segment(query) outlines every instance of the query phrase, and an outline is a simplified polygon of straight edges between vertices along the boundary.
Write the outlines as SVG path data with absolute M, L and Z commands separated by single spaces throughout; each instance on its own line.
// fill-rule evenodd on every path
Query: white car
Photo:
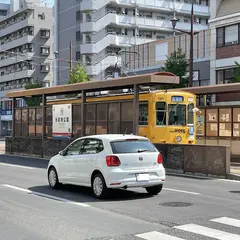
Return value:
M 60 183 L 70 184 L 91 187 L 96 198 L 101 198 L 107 194 L 108 189 L 144 187 L 150 195 L 157 195 L 162 189 L 165 178 L 165 170 L 162 164 L 162 156 L 153 144 L 147 138 L 133 135 L 109 134 L 97 135 L 82 137 L 74 141 L 67 147 L 57 155 L 50 159 L 47 170 L 48 181 L 51 188 L 58 188 Z

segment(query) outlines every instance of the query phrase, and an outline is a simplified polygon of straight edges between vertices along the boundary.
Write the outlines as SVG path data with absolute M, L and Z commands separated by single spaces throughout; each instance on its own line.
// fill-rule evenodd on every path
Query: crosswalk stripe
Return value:
M 141 234 L 135 235 L 137 237 L 147 240 L 164 240 L 162 239 L 167 240 L 185 240 L 181 238 L 179 238 L 165 234 L 157 232 L 158 231 L 151 231 L 153 232 L 149 232 Z
M 180 230 L 186 231 L 197 234 L 212 238 L 214 238 L 220 240 L 238 240 L 240 239 L 240 235 L 233 234 L 226 232 L 210 228 L 201 226 L 200 225 L 192 224 L 188 224 L 184 225 L 173 227 Z
M 235 227 L 240 227 L 240 220 L 239 220 L 232 218 L 224 217 L 220 217 L 222 218 L 218 218 L 210 220 L 210 221 L 223 224 Z

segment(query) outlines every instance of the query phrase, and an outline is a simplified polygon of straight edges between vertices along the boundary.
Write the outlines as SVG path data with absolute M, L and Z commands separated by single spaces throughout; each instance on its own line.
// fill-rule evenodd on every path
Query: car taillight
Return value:
M 159 153 L 157 160 L 158 164 L 162 164 L 163 160 L 161 153 Z
M 121 163 L 118 157 L 116 156 L 106 156 L 106 160 L 107 166 L 111 167 L 116 166 L 120 166 Z

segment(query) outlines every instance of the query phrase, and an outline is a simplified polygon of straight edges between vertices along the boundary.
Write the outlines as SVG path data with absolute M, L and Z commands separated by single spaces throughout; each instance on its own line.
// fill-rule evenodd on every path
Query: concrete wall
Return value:
M 230 173 L 230 150 L 228 146 L 190 145 L 161 144 L 160 144 L 156 144 L 156 146 L 162 153 L 164 157 L 164 167 L 171 171 L 186 173 L 198 173 L 207 175 L 226 176 Z M 11 154 L 35 156 L 41 156 L 49 158 L 65 148 L 72 140 L 63 140 L 45 139 L 42 145 L 42 138 L 37 138 L 33 139 L 29 138 L 13 138 L 13 142 L 11 137 L 6 138 L 6 154 Z

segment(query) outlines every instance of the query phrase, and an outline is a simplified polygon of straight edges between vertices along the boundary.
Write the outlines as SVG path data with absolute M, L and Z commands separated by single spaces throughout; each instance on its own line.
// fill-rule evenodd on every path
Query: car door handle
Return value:
M 73 162 L 77 162 L 78 161 L 74 159 Z

